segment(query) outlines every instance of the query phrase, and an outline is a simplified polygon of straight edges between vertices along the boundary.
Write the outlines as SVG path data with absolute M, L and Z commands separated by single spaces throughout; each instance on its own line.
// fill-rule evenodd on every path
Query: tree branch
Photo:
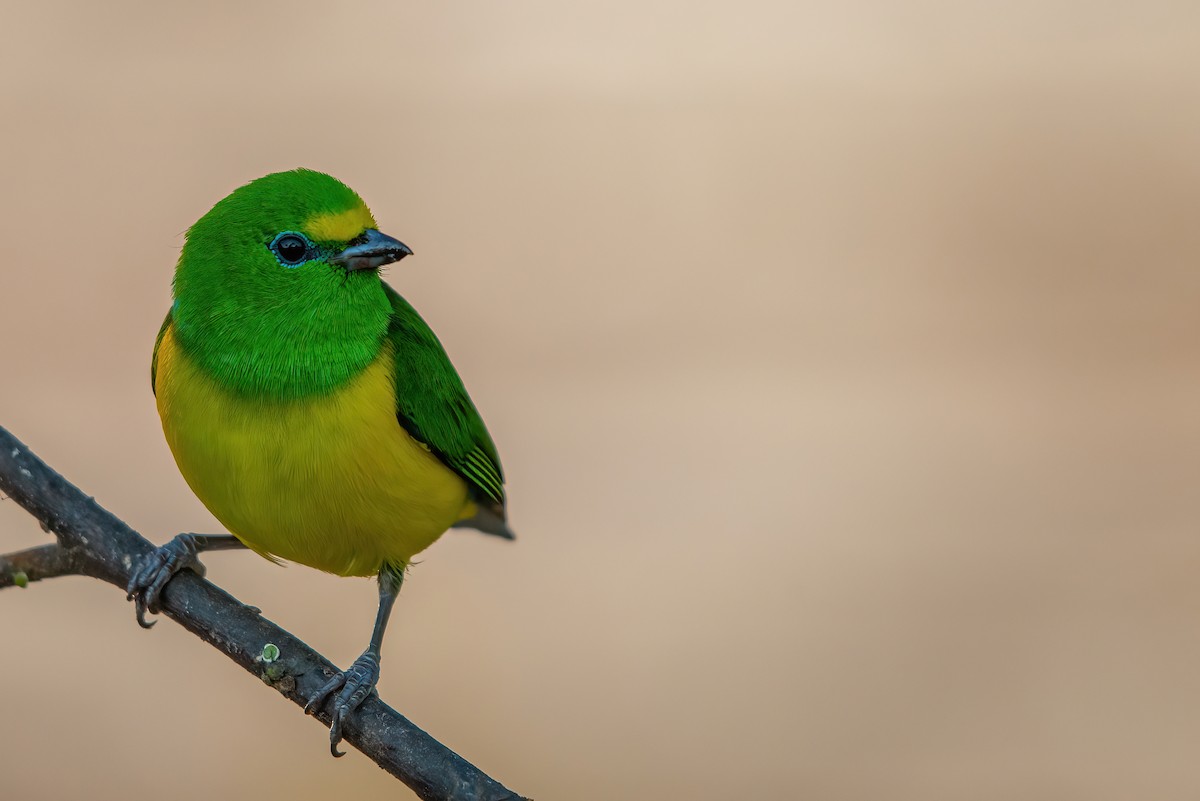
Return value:
M 29 583 L 61 575 L 78 573 L 77 561 L 74 557 L 74 553 L 55 543 L 0 556 L 0 588 L 11 586 L 25 586 Z
M 26 509 L 59 539 L 57 543 L 0 556 L 0 588 L 67 574 L 94 576 L 124 590 L 132 567 L 155 547 L 41 461 L 5 429 L 0 426 L 0 490 Z M 163 613 L 225 654 L 300 707 L 338 669 L 321 654 L 205 579 L 186 569 L 172 578 L 164 590 L 161 603 Z M 421 799 L 465 801 L 525 801 L 424 732 L 373 694 L 344 724 L 344 739 L 412 789 Z M 262 659 L 267 643 L 277 646 L 278 657 L 267 662 Z M 317 716 L 327 728 L 331 720 L 323 710 Z

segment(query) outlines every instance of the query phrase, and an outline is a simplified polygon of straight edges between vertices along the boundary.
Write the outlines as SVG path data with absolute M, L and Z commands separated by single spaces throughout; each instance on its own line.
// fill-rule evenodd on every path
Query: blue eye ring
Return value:
M 316 249 L 312 242 L 302 234 L 290 231 L 285 231 L 280 233 L 267 245 L 281 265 L 290 268 L 294 268 L 314 258 L 316 254 Z

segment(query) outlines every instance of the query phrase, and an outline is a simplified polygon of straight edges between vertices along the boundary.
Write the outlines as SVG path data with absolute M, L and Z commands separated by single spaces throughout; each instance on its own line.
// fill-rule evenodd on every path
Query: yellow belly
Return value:
M 170 326 L 158 347 L 156 399 L 166 439 L 186 482 L 216 518 L 246 545 L 262 554 L 290 560 L 341 575 L 374 575 L 385 562 L 399 566 L 435 541 L 454 521 L 472 512 L 465 482 L 399 426 L 395 415 L 394 364 L 390 347 L 346 387 L 330 395 L 297 401 L 247 400 L 226 392 L 181 350 Z

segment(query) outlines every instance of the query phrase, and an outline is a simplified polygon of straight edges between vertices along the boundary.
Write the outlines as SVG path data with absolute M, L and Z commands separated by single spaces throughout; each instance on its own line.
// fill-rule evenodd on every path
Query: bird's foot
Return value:
M 319 709 L 333 693 L 338 692 L 333 700 L 331 712 L 330 749 L 334 758 L 345 755 L 337 747 L 342 738 L 342 724 L 345 717 L 359 707 L 373 691 L 378 681 L 380 673 L 379 656 L 369 649 L 361 655 L 348 670 L 333 677 L 311 697 L 305 707 L 305 713 L 310 714 Z
M 159 602 L 163 588 L 175 573 L 186 568 L 204 576 L 204 567 L 198 559 L 199 546 L 194 535 L 180 534 L 142 559 L 127 585 L 127 600 L 134 600 L 137 622 L 144 628 L 151 628 L 155 623 L 145 621 L 146 611 L 156 614 L 160 611 Z

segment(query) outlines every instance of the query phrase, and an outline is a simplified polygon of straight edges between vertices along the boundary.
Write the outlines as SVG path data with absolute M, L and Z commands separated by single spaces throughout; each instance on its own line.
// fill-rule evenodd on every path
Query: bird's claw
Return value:
M 335 757 L 340 757 L 345 754 L 336 748 L 342 739 L 342 725 L 345 717 L 359 707 L 373 691 L 379 678 L 380 668 L 378 656 L 369 650 L 359 657 L 347 671 L 335 675 L 309 699 L 305 707 L 305 714 L 313 714 L 336 692 L 331 711 L 330 746 L 331 754 Z
M 140 626 L 148 629 L 154 625 L 154 621 L 146 622 L 145 617 L 147 611 L 156 615 L 160 610 L 159 603 L 163 589 L 173 575 L 186 567 L 203 576 L 204 568 L 198 558 L 198 547 L 194 537 L 187 535 L 178 535 L 166 544 L 156 549 L 142 559 L 127 585 L 127 600 L 134 601 L 137 620 Z

